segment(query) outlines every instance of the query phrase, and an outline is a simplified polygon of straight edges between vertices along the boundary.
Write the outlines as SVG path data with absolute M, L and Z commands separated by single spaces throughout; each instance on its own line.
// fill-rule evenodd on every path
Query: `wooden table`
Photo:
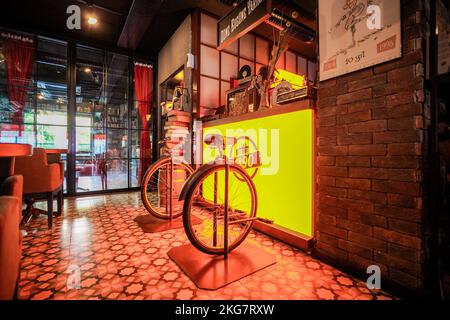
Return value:
M 15 161 L 15 157 L 22 156 L 32 156 L 32 146 L 28 144 L 20 144 L 4 143 L 0 143 L 0 177 L 1 181 L 7 177 L 14 175 Z

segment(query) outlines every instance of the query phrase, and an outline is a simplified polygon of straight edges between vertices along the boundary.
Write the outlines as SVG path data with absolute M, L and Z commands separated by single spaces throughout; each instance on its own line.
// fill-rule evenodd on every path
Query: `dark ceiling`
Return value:
M 2 3 L 2 9 L 0 13 L 0 26 L 68 39 L 73 39 L 82 43 L 91 44 L 107 48 L 120 48 L 144 56 L 157 57 L 158 52 L 189 13 L 196 8 L 200 8 L 220 17 L 233 8 L 233 4 L 240 0 L 91 0 L 16 0 Z M 298 21 L 315 30 L 315 12 L 316 0 L 275 0 L 275 5 L 284 12 L 296 10 L 300 13 Z M 66 12 L 67 7 L 74 4 L 80 6 L 83 18 L 81 30 L 69 30 L 66 26 L 66 20 L 68 16 Z M 313 44 L 307 44 L 292 40 L 289 45 L 295 50 L 299 51 L 308 56 L 314 57 L 315 48 Z M 271 38 L 273 32 L 271 27 L 267 25 L 257 27 L 254 31 L 266 37 Z M 87 24 L 86 17 L 87 12 L 93 12 L 100 22 L 94 27 Z

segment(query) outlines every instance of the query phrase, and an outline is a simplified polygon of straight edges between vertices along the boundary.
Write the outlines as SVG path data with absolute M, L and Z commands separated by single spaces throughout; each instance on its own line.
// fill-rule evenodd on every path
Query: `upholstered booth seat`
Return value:
M 13 299 L 17 294 L 17 285 L 19 278 L 19 273 L 21 254 L 21 234 L 19 229 L 19 225 L 21 217 L 22 207 L 22 195 L 23 177 L 18 175 L 9 177 L 1 183 L 0 192 L 0 300 Z

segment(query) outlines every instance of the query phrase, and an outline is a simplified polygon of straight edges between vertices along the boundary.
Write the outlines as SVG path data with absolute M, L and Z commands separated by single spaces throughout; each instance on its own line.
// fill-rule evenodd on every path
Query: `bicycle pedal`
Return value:
M 264 218 L 257 218 L 257 220 L 263 223 L 268 224 L 274 224 L 274 222 L 275 221 Z

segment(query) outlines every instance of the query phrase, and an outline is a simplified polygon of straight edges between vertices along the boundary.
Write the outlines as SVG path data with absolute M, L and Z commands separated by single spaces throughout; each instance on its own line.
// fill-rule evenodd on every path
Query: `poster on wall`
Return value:
M 320 62 L 320 81 L 322 81 L 401 57 L 401 19 L 400 0 L 319 0 L 319 40 Z

